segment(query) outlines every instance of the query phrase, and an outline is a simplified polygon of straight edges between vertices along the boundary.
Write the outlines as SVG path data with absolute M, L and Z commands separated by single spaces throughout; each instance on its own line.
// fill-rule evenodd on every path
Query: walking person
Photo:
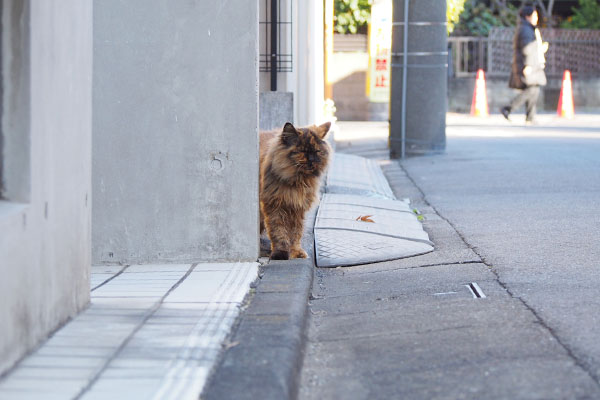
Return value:
M 509 87 L 522 90 L 508 105 L 501 108 L 502 115 L 509 120 L 510 113 L 522 105 L 526 105 L 526 124 L 536 124 L 536 105 L 540 91 L 540 87 L 546 85 L 547 81 L 544 70 L 545 66 L 545 54 L 548 49 L 548 42 L 542 42 L 540 31 L 537 27 L 538 19 L 538 14 L 534 6 L 523 6 L 519 12 L 520 19 L 515 32 L 513 46 L 514 50 L 511 73 L 509 83 Z

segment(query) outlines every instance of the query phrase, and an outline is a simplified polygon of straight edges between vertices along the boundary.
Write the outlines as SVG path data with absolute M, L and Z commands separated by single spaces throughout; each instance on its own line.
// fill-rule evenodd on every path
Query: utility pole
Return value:
M 448 62 L 446 4 L 446 0 L 394 0 L 392 31 L 392 81 L 390 97 L 390 158 L 403 158 L 407 155 L 430 154 L 444 152 L 446 143 L 445 124 L 447 101 L 447 72 Z

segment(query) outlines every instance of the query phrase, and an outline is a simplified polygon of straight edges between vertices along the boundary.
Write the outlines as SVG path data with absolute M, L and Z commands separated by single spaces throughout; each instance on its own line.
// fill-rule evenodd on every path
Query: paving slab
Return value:
M 197 399 L 214 364 L 217 360 L 222 344 L 235 321 L 241 304 L 258 272 L 258 263 L 216 263 L 204 264 L 112 266 L 91 267 L 91 304 L 87 309 L 55 333 L 33 353 L 24 359 L 0 381 L 0 399 L 74 399 Z
M 394 195 L 378 164 L 374 161 L 363 157 L 353 155 L 338 153 L 334 153 L 332 161 L 328 171 L 325 190 L 327 193 L 348 194 L 352 194 L 385 199 L 395 199 Z
M 269 261 L 261 269 L 261 277 L 257 280 L 255 291 L 248 298 L 244 313 L 239 318 L 227 341 L 228 345 L 221 356 L 220 361 L 209 378 L 201 397 L 205 400 L 238 399 L 248 399 L 275 400 L 295 398 L 303 355 L 307 314 L 307 306 L 314 270 L 314 257 L 304 259 L 280 260 Z M 314 209 L 307 213 L 302 245 L 309 255 L 314 253 L 314 241 L 313 230 L 316 213 Z
M 374 160 L 351 154 L 335 153 L 327 175 L 325 191 L 320 204 L 314 231 L 317 267 L 334 267 L 360 265 L 391 260 L 425 254 L 433 251 L 433 244 L 407 201 L 397 200 L 379 164 Z
M 333 267 L 357 265 L 408 257 L 427 253 L 433 251 L 433 245 L 417 217 L 406 202 L 397 200 L 375 198 L 359 195 L 325 193 L 322 197 L 315 224 L 316 262 L 318 267 Z

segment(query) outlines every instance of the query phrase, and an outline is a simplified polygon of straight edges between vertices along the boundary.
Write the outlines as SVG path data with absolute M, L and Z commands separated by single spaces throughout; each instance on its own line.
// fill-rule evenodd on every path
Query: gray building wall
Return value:
M 188 262 L 222 260 L 256 260 L 258 253 L 258 1 L 238 1 L 233 4 L 220 1 L 106 0 L 94 2 L 93 153 L 93 263 L 133 263 Z
M 89 300 L 89 271 L 91 252 L 91 154 L 92 2 L 80 0 L 50 0 L 38 1 L 4 0 L 2 4 L 2 106 L 2 170 L 4 185 L 3 199 L 0 203 L 0 313 L 0 373 L 6 370 L 42 339 L 85 306 Z

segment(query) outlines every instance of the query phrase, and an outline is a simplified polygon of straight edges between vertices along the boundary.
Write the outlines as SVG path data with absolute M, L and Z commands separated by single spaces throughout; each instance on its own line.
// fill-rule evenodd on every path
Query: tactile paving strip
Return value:
M 396 199 L 389 185 L 378 164 L 374 161 L 363 157 L 352 155 L 335 153 L 327 177 L 327 186 L 325 190 L 327 193 L 346 194 L 351 194 L 388 199 Z

